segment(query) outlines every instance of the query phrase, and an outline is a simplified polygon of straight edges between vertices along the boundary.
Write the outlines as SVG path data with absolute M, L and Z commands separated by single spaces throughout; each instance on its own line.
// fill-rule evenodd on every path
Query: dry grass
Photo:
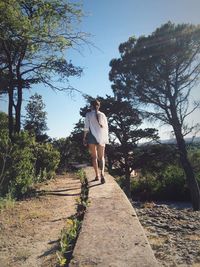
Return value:
M 164 236 L 166 237 L 161 237 L 149 236 L 148 238 L 151 246 L 152 246 L 153 249 L 155 249 L 159 247 L 164 246 L 162 245 L 168 241 L 168 237 Z
M 0 213 L 2 213 L 2 211 L 6 210 L 10 210 L 14 208 L 15 206 L 15 200 L 14 200 L 9 196 L 5 197 L 7 198 L 0 198 Z
M 16 251 L 16 253 L 15 260 L 20 261 L 24 261 L 28 259 L 31 255 L 31 253 L 28 249 L 24 248 L 21 249 Z
M 66 176 L 58 176 L 55 180 L 51 180 L 46 183 L 38 185 L 36 189 L 39 192 L 54 192 L 57 194 L 39 194 L 33 197 L 20 201 L 13 202 L 8 199 L 3 205 L 0 211 L 0 266 L 13 267 L 29 266 L 31 261 L 31 266 L 54 267 L 56 266 L 57 262 L 56 250 L 58 245 L 57 243 L 60 236 L 60 232 L 67 218 L 75 213 L 76 209 L 76 203 L 75 198 L 80 194 L 80 179 L 64 175 Z M 41 258 L 37 257 L 44 254 L 44 252 L 48 252 Z
M 153 202 L 145 202 L 144 204 L 143 202 L 142 208 L 154 208 L 155 207 L 155 203 Z
M 200 239 L 200 235 L 194 234 L 196 235 L 191 234 L 189 235 L 185 235 L 185 238 L 192 241 L 199 241 Z

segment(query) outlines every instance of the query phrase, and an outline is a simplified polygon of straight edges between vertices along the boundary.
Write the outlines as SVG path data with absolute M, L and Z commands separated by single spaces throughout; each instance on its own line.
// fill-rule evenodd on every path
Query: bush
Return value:
M 190 198 L 189 194 L 189 190 L 186 183 L 186 180 L 183 169 L 178 166 L 174 165 L 171 165 L 167 167 L 163 174 L 162 187 L 160 188 L 160 192 L 158 192 L 158 196 L 160 199 L 175 200 L 189 200 Z
M 148 176 L 142 176 L 140 177 L 136 180 L 132 180 L 131 183 L 131 195 L 133 199 L 146 200 L 150 200 L 154 198 L 157 193 L 158 192 L 159 192 L 161 185 L 159 181 L 155 178 L 155 176 L 149 174 Z
M 55 171 L 58 165 L 59 161 L 59 152 L 55 150 L 51 144 L 47 143 L 39 144 L 41 143 L 36 143 L 34 137 L 30 137 L 30 135 L 26 132 L 21 132 L 20 134 L 16 134 L 13 138 L 12 144 L 8 136 L 4 133 L 0 132 L 0 148 L 2 148 L 0 154 L 0 162 L 1 184 L 0 191 L 3 196 L 10 192 L 11 195 L 16 198 L 20 198 L 28 192 L 34 182 L 40 182 L 51 178 L 55 175 Z
M 60 153 L 56 150 L 53 148 L 52 144 L 48 143 L 39 143 L 38 145 L 37 143 L 34 149 L 34 155 L 36 159 L 35 166 L 35 174 L 36 178 L 35 180 L 36 182 L 40 182 L 46 179 L 50 179 L 54 176 L 60 160 Z
M 155 200 L 178 201 L 188 201 L 190 198 L 189 190 L 186 184 L 186 181 L 183 170 L 177 165 L 168 165 L 165 169 L 158 173 L 152 173 L 154 174 L 147 173 L 143 176 L 136 177 L 138 179 L 133 179 L 131 183 L 131 193 L 133 199 L 146 200 Z
M 13 136 L 12 143 L 9 137 L 7 128 L 3 126 L 0 130 L 0 192 L 1 196 L 5 197 L 9 193 L 11 197 L 19 199 L 28 193 L 34 182 L 39 182 L 53 177 L 59 162 L 59 152 L 55 150 L 51 144 L 47 143 L 39 143 L 35 142 L 35 138 L 30 136 L 27 131 L 21 131 L 20 133 Z M 0 112 L 0 127 L 1 125 L 1 116 Z
M 32 146 L 35 140 L 29 136 L 26 132 L 21 132 L 20 134 L 16 134 L 13 138 L 13 141 L 12 145 L 10 139 L 7 139 L 8 144 L 9 148 L 8 152 L 6 156 L 6 160 L 3 171 L 1 163 L 1 169 L 3 172 L 3 178 L 0 190 L 1 190 L 2 195 L 6 195 L 10 191 L 11 196 L 15 198 L 19 198 L 23 196 L 30 188 L 33 182 L 34 176 L 34 159 L 32 151 Z M 0 143 L 2 145 L 4 141 L 1 139 Z M 1 152 L 1 161 L 3 156 Z M 5 151 L 4 156 L 5 158 Z
M 0 192 L 2 192 L 2 188 L 3 188 L 6 182 L 6 170 L 8 166 L 8 162 L 10 157 L 12 146 L 11 147 L 11 142 L 9 138 L 8 133 L 7 131 L 1 129 L 0 132 Z
M 75 134 L 69 137 L 65 138 L 61 138 L 53 141 L 53 147 L 60 152 L 60 161 L 58 167 L 58 172 L 62 173 L 63 172 L 72 168 L 72 163 L 76 162 L 83 163 L 90 162 L 90 156 L 87 148 L 83 146 L 82 139 L 82 131 L 81 133 Z
M 61 173 L 64 172 L 68 169 L 69 169 L 71 158 L 71 153 L 72 145 L 70 140 L 68 139 L 70 138 L 61 138 L 57 140 L 55 139 L 52 144 L 53 144 L 54 149 L 56 149 L 60 154 L 60 160 L 58 165 L 58 169 L 57 171 Z
M 196 177 L 196 178 L 198 182 L 200 187 L 200 147 L 199 149 L 200 144 L 198 145 L 197 145 L 192 149 L 189 150 L 189 158 L 194 170 Z

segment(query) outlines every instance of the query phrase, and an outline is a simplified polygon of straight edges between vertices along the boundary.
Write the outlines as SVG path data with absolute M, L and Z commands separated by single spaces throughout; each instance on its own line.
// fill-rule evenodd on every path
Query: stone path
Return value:
M 62 176 L 57 176 L 55 179 L 39 185 L 38 191 L 41 193 L 36 197 L 22 201 L 17 202 L 13 208 L 4 209 L 0 214 L 0 267 L 56 267 L 57 260 L 56 251 L 58 248 L 60 233 L 65 224 L 67 218 L 76 213 L 76 199 L 80 194 L 80 180 L 72 175 L 64 175 Z
M 157 259 L 160 263 L 160 265 L 170 267 L 177 266 L 184 267 L 189 266 L 196 267 L 200 267 L 200 211 L 193 212 L 191 208 L 177 203 L 173 204 L 162 204 L 148 203 L 144 204 L 136 202 L 132 202 L 135 209 L 139 219 L 145 230 L 146 234 L 154 252 Z

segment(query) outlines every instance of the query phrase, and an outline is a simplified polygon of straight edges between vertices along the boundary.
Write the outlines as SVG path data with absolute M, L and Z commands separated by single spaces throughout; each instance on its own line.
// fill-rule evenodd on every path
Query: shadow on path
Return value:
M 81 193 L 70 194 L 66 194 L 58 193 L 53 191 L 50 191 L 46 192 L 42 195 L 49 195 L 62 196 L 79 196 L 80 194 Z
M 81 188 L 77 188 L 78 187 L 74 188 L 71 188 L 51 190 L 43 190 L 37 191 L 36 189 L 35 193 L 34 191 L 35 195 L 42 196 L 49 195 L 64 196 L 76 196 L 80 195 L 80 191 L 79 193 L 71 193 L 73 194 L 67 193 L 59 193 L 62 192 L 66 192 L 75 190 L 79 190 Z
M 52 241 L 47 244 L 54 244 L 54 246 L 53 246 L 49 249 L 39 256 L 38 255 L 38 259 L 39 259 L 54 253 L 59 250 L 59 245 L 60 239 L 54 241 Z

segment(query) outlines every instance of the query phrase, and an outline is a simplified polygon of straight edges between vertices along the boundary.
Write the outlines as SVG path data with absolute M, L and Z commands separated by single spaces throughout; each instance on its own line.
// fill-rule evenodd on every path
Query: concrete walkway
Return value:
M 102 185 L 100 182 L 94 182 L 94 173 L 91 167 L 84 168 L 89 182 L 89 199 L 90 203 L 84 218 L 82 229 L 77 241 L 70 267 L 89 267 L 93 266 L 106 267 L 157 267 L 158 265 L 141 225 L 132 206 L 123 192 L 114 180 L 112 176 L 106 174 L 106 183 Z

